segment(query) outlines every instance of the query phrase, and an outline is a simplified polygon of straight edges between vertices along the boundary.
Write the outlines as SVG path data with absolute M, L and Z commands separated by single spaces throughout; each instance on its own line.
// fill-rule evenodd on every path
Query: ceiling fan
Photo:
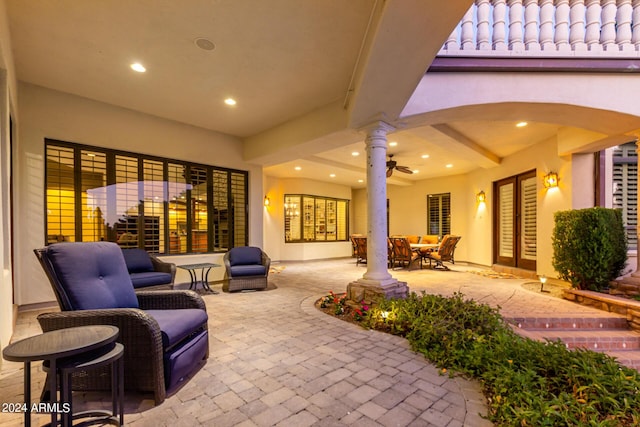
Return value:
M 389 154 L 389 159 L 386 163 L 387 171 L 385 176 L 390 177 L 393 173 L 394 169 L 404 173 L 411 174 L 414 172 L 409 168 L 410 167 L 397 165 L 397 162 L 393 160 L 393 154 Z

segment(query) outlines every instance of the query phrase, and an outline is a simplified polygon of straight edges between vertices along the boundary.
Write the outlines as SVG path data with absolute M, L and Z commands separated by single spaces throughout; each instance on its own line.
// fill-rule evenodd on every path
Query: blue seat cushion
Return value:
M 120 248 L 117 244 L 110 242 L 98 242 L 66 243 L 51 244 L 47 248 L 47 255 L 59 280 L 63 284 L 64 290 L 69 299 L 72 310 L 83 310 L 109 308 L 139 308 L 138 301 Z
M 266 266 L 259 264 L 257 265 L 235 265 L 230 268 L 230 277 L 253 276 L 266 276 Z
M 162 336 L 163 347 L 165 350 L 179 343 L 203 325 L 207 323 L 208 319 L 206 311 L 199 309 L 177 309 L 173 310 L 144 310 L 158 322 Z
M 154 272 L 149 272 L 131 273 L 130 275 L 134 288 L 140 288 L 149 286 L 153 286 L 166 284 L 170 284 L 172 280 L 172 277 L 170 273 L 160 272 L 152 271 Z
M 229 252 L 229 261 L 231 266 L 240 265 L 250 265 L 255 264 L 262 265 L 262 250 L 257 247 L 244 246 L 240 247 L 232 248 Z
M 150 272 L 154 271 L 154 268 L 148 253 L 142 249 L 122 249 L 122 253 L 124 257 L 128 271 L 131 273 Z

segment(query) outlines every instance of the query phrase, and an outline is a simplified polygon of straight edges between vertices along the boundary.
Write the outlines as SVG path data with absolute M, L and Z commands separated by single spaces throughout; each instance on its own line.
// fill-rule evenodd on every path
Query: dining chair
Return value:
M 412 249 L 408 239 L 405 237 L 390 237 L 391 244 L 393 249 L 393 269 L 398 264 L 403 267 L 410 268 L 412 263 L 420 258 L 418 251 Z
M 356 246 L 356 265 L 359 265 L 361 263 L 367 263 L 367 237 L 355 236 L 354 235 L 353 239 Z
M 445 270 L 449 270 L 449 268 L 443 264 L 446 262 L 450 262 L 455 265 L 454 255 L 455 249 L 462 236 L 445 235 L 437 251 L 430 252 L 425 254 L 424 259 L 429 259 L 430 267 L 434 269 L 440 267 Z M 435 262 L 435 266 L 432 266 L 432 262 Z

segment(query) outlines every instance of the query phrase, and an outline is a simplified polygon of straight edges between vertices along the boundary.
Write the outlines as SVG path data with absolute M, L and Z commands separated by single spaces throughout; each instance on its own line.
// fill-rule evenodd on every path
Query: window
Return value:
M 285 195 L 285 242 L 336 241 L 348 241 L 348 200 L 305 195 Z
M 612 195 L 613 193 L 612 207 L 621 209 L 626 232 L 629 249 L 633 250 L 637 249 L 637 234 L 636 230 L 637 222 L 637 159 L 636 146 L 635 142 L 631 142 L 615 147 L 613 151 L 613 168 Z
M 207 252 L 224 252 L 234 246 L 247 245 L 247 172 L 189 163 L 50 140 L 46 140 L 46 235 L 48 243 L 63 241 L 114 241 L 124 248 L 142 248 L 153 253 L 174 254 Z
M 437 235 L 441 237 L 451 232 L 450 221 L 451 214 L 450 207 L 450 193 L 444 193 L 440 194 L 431 194 L 427 196 L 427 226 L 428 234 Z

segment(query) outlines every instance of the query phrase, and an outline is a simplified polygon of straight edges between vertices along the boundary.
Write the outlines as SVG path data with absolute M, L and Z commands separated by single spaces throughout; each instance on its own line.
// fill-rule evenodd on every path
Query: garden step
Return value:
M 591 317 L 543 318 L 530 317 L 526 318 L 515 318 L 507 319 L 514 331 L 521 336 L 535 340 L 542 341 L 548 340 L 553 341 L 561 340 L 570 349 L 583 348 L 605 353 L 617 359 L 620 364 L 640 371 L 640 333 L 630 328 L 626 317 L 608 314 L 608 316 Z
M 610 356 L 616 358 L 619 364 L 635 369 L 640 371 L 640 351 L 607 351 L 606 353 Z
M 569 349 L 582 348 L 588 349 L 599 352 L 631 350 L 640 350 L 640 335 L 636 332 L 628 330 L 587 330 L 583 329 L 577 330 L 550 330 L 520 330 L 521 334 L 535 340 L 542 341 L 546 340 L 553 341 L 561 340 Z
M 554 330 L 558 329 L 563 330 L 580 330 L 584 329 L 591 330 L 596 330 L 617 329 L 628 330 L 629 326 L 627 320 L 621 316 L 610 316 L 603 317 L 585 317 L 563 318 L 538 318 L 534 317 L 520 318 L 513 318 L 507 319 L 510 323 L 520 329 L 533 330 Z

